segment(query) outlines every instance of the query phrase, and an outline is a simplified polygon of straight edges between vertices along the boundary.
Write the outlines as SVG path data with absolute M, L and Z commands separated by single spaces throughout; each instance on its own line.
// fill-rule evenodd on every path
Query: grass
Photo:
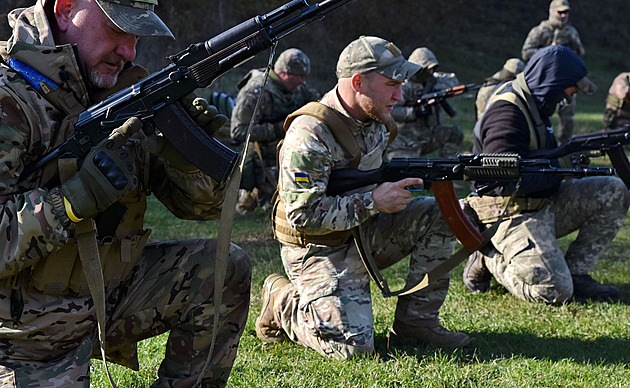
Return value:
M 463 263 L 453 271 L 450 291 L 441 312 L 442 323 L 448 328 L 468 333 L 472 339 L 471 346 L 463 350 L 448 352 L 428 347 L 387 349 L 387 334 L 393 320 L 395 300 L 385 300 L 372 284 L 376 338 L 376 353 L 372 355 L 345 362 L 325 359 L 314 352 L 295 344 L 265 345 L 255 337 L 254 322 L 261 308 L 261 285 L 268 274 L 282 271 L 278 244 L 272 238 L 269 219 L 260 212 L 248 217 L 236 216 L 233 240 L 249 253 L 253 266 L 252 301 L 249 316 L 228 387 L 563 387 L 630 387 L 630 260 L 627 254 L 630 244 L 630 225 L 624 226 L 595 267 L 592 276 L 601 281 L 617 285 L 623 297 L 616 303 L 572 303 L 558 307 L 521 302 L 496 283 L 487 294 L 477 295 L 467 292 L 461 279 Z M 216 238 L 218 222 L 190 222 L 177 220 L 165 211 L 155 199 L 151 199 L 146 226 L 154 229 L 152 240 L 179 239 L 202 236 Z M 140 347 L 141 370 L 137 373 L 109 363 L 116 383 L 125 387 L 148 387 L 155 378 L 167 336 L 163 335 L 141 342 Z M 579 113 L 576 117 L 576 134 L 600 129 L 601 103 L 585 99 L 578 102 Z M 463 96 L 451 100 L 458 113 L 457 122 L 466 132 L 465 149 L 471 149 L 473 119 L 472 100 Z M 109 387 L 100 361 L 94 360 L 92 364 L 92 387 Z M 403 278 L 407 264 L 403 261 L 386 272 L 387 279 Z M 566 249 L 574 234 L 561 239 L 560 246 Z M 599 165 L 607 165 L 607 159 L 594 162 Z

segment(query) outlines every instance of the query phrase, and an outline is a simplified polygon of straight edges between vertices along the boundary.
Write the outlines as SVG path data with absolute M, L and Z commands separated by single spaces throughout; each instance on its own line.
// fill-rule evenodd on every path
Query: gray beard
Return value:
M 115 86 L 117 82 L 119 73 L 112 75 L 106 75 L 99 73 L 96 69 L 92 69 L 89 71 L 88 78 L 89 82 L 94 86 L 98 88 L 107 89 L 111 88 Z

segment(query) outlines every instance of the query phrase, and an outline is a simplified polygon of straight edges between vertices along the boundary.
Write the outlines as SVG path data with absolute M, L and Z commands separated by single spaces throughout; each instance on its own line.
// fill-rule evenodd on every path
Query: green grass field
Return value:
M 256 338 L 253 324 L 261 308 L 261 285 L 268 274 L 282 271 L 278 244 L 272 238 L 269 219 L 261 213 L 246 217 L 236 216 L 233 240 L 249 252 L 253 266 L 252 301 L 248 320 L 228 386 L 233 387 L 583 387 L 629 387 L 630 382 L 630 260 L 627 254 L 630 243 L 630 225 L 622 229 L 595 268 L 593 275 L 597 280 L 617 285 L 621 289 L 622 297 L 619 303 L 573 303 L 558 307 L 521 302 L 496 283 L 487 294 L 473 295 L 466 290 L 461 279 L 463 264 L 454 270 L 448 297 L 441 311 L 442 322 L 447 328 L 468 333 L 472 339 L 470 347 L 450 353 L 428 347 L 387 349 L 387 335 L 393 320 L 395 301 L 384 299 L 373 284 L 376 349 L 375 355 L 344 362 L 325 359 L 312 351 L 294 344 L 266 345 Z M 177 220 L 152 199 L 146 225 L 154 230 L 152 237 L 153 241 L 196 237 L 216 237 L 218 222 L 189 222 Z M 141 369 L 138 373 L 110 364 L 115 381 L 122 387 L 148 387 L 155 378 L 167 336 L 163 335 L 143 342 L 140 346 Z M 584 99 L 576 119 L 576 134 L 600 129 L 601 103 Z M 459 113 L 456 120 L 466 132 L 465 149 L 470 149 L 473 116 L 471 96 L 460 96 L 451 101 Z M 92 367 L 92 385 L 97 387 L 109 386 L 100 361 L 94 360 Z M 384 273 L 391 283 L 404 276 L 407 265 L 405 260 Z M 564 249 L 575 235 L 560 240 Z M 596 160 L 597 165 L 606 165 L 608 160 Z

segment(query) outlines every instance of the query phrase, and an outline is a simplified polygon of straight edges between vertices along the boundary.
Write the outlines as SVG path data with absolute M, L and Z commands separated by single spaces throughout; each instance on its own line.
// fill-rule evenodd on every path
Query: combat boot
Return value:
M 609 285 L 603 285 L 598 282 L 589 275 L 572 275 L 574 292 L 573 295 L 574 299 L 581 301 L 585 300 L 604 301 L 617 301 L 619 298 L 619 290 L 617 287 Z
M 274 294 L 284 286 L 291 282 L 280 274 L 270 274 L 265 280 L 263 286 L 263 293 L 261 313 L 256 320 L 255 327 L 257 337 L 263 341 L 269 343 L 281 343 L 287 340 L 286 333 L 282 329 L 280 324 L 276 319 L 274 312 Z
M 437 320 L 424 326 L 412 326 L 395 320 L 388 340 L 388 346 L 429 345 L 450 349 L 462 348 L 469 344 L 470 340 L 469 336 L 460 332 L 452 332 L 444 328 Z
M 486 266 L 484 260 L 484 256 L 480 251 L 475 251 L 470 256 L 463 272 L 463 281 L 465 285 L 471 292 L 480 293 L 486 292 L 490 289 L 491 283 L 492 275 Z

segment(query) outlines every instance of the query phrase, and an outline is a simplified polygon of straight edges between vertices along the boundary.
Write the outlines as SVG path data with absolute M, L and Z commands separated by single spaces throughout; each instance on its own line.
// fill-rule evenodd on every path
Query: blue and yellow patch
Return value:
M 295 182 L 298 183 L 308 183 L 310 182 L 309 175 L 305 173 L 295 173 Z

